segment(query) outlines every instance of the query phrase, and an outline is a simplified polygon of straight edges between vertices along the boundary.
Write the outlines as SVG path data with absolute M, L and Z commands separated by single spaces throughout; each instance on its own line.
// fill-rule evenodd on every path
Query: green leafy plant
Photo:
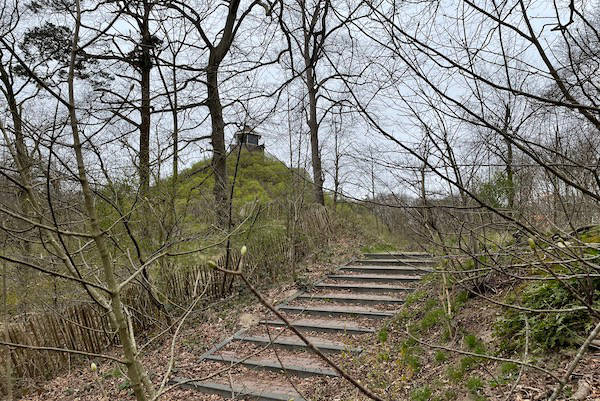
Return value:
M 590 330 L 592 326 L 592 320 L 590 314 L 585 310 L 568 312 L 527 315 L 530 328 L 530 337 L 532 344 L 540 350 L 553 349 L 572 345 L 578 341 L 578 337 Z M 578 301 L 565 286 L 556 281 L 548 281 L 528 283 L 522 290 L 520 299 L 514 296 L 509 300 L 530 309 L 568 309 L 582 305 Z M 510 308 L 495 324 L 495 334 L 502 339 L 501 346 L 505 351 L 512 352 L 523 347 L 525 336 L 525 318 L 523 314 Z M 600 306 L 600 280 L 594 280 L 594 286 L 596 294 L 596 304 Z M 581 283 L 573 280 L 568 283 L 577 291 Z

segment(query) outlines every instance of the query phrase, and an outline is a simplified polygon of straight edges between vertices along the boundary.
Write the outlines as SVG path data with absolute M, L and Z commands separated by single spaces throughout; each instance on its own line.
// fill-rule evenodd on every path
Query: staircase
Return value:
M 361 337 L 373 335 L 381 324 L 381 320 L 393 317 L 400 307 L 406 294 L 413 289 L 423 274 L 432 271 L 435 261 L 429 254 L 415 252 L 396 253 L 370 253 L 339 268 L 332 274 L 328 275 L 310 289 L 301 291 L 277 306 L 278 310 L 288 318 L 296 328 L 306 333 L 310 341 L 324 353 L 331 355 L 346 353 L 360 354 Z M 174 377 L 170 382 L 207 394 L 214 394 L 226 399 L 273 401 L 303 401 L 302 389 L 308 386 L 308 378 L 313 378 L 310 385 L 315 385 L 314 377 L 326 380 L 338 377 L 338 373 L 319 358 L 296 336 L 287 329 L 284 322 L 271 315 L 260 321 L 258 325 L 240 331 L 203 354 L 199 359 L 203 363 L 212 363 L 211 370 L 215 372 L 228 366 L 233 367 L 227 372 L 206 381 L 195 381 L 182 377 Z

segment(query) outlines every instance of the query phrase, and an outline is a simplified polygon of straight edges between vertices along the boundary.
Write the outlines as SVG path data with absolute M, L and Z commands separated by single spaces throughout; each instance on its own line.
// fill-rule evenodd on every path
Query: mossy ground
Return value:
M 511 338 L 496 328 L 511 312 L 486 300 L 472 296 L 466 291 L 457 290 L 451 293 L 451 304 L 452 316 L 448 316 L 446 303 L 441 290 L 441 278 L 431 274 L 417 290 L 407 296 L 405 303 L 395 318 L 387 322 L 358 357 L 347 356 L 342 364 L 355 376 L 362 378 L 361 383 L 385 399 L 395 400 L 432 401 L 470 400 L 477 401 L 506 399 L 520 374 L 519 382 L 509 399 L 544 399 L 552 389 L 555 382 L 547 375 L 539 371 L 521 368 L 518 363 L 493 360 L 493 356 L 521 361 L 524 351 L 524 344 L 514 332 Z M 544 340 L 534 338 L 530 331 L 528 362 L 542 367 L 560 376 L 569 360 L 576 351 L 576 344 L 550 347 L 544 345 Z M 600 378 L 595 370 L 600 363 L 600 355 L 591 351 L 579 365 L 578 374 L 566 387 L 565 395 L 573 392 L 581 375 L 594 376 L 595 383 L 600 386 Z M 495 294 L 487 294 L 492 300 L 503 301 L 521 290 L 508 286 L 499 286 Z M 339 399 L 348 401 L 367 399 L 352 388 L 346 387 Z M 586 328 L 579 326 L 579 333 L 584 334 Z M 533 325 L 535 317 L 530 316 Z

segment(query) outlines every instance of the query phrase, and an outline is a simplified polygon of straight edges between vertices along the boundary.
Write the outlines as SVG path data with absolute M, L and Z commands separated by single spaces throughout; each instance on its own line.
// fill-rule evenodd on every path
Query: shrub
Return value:
M 573 345 L 578 341 L 578 337 L 592 329 L 592 320 L 590 314 L 584 310 L 572 312 L 535 314 L 527 317 L 529 321 L 531 343 L 541 350 L 553 349 Z M 520 304 L 526 308 L 535 309 L 566 309 L 581 305 L 576 298 L 560 283 L 556 281 L 531 282 L 525 286 L 520 297 Z M 523 346 L 525 337 L 525 317 L 523 313 L 510 308 L 495 324 L 495 334 L 503 340 L 501 346 L 507 351 L 511 352 Z M 600 306 L 600 280 L 594 280 L 594 286 L 596 293 L 596 304 Z M 569 283 L 577 292 L 580 282 L 573 280 Z

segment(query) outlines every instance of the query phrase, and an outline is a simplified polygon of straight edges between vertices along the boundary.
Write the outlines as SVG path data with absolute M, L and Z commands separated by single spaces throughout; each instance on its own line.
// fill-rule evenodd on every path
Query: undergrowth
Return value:
M 523 348 L 527 334 L 534 352 L 543 352 L 561 347 L 572 346 L 581 342 L 582 338 L 593 326 L 593 318 L 587 310 L 583 310 L 555 313 L 529 313 L 514 309 L 507 309 L 495 325 L 495 333 L 501 340 L 501 347 L 508 352 L 513 352 Z M 532 310 L 562 310 L 582 307 L 581 303 L 565 285 L 555 281 L 528 282 L 510 294 L 505 301 Z M 594 304 L 600 308 L 600 280 L 594 280 L 595 291 Z M 569 281 L 570 286 L 578 292 L 581 281 Z M 529 322 L 529 333 L 527 333 L 525 319 Z

